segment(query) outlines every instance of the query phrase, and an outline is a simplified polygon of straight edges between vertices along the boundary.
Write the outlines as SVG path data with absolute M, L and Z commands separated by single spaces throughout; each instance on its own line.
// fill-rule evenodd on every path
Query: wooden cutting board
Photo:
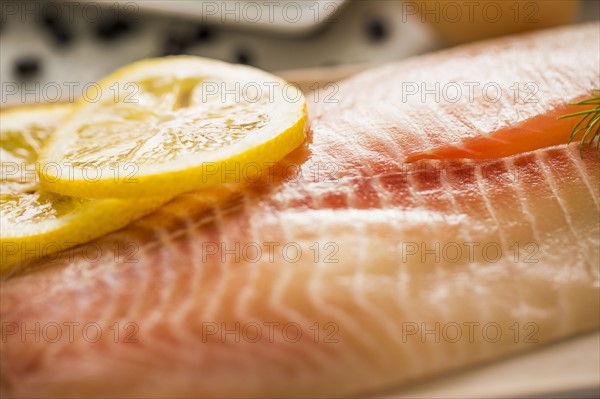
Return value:
M 369 68 L 375 66 L 371 64 L 352 64 L 348 65 L 325 67 L 289 70 L 275 72 L 275 74 L 283 78 L 287 81 L 296 85 L 309 97 L 307 94 L 316 89 L 327 89 L 327 84 L 333 84 Z
M 482 366 L 466 370 L 403 388 L 385 395 L 381 398 L 409 398 L 413 399 L 428 398 L 519 398 L 528 397 L 551 398 L 577 398 L 600 397 L 600 331 L 561 341 L 534 351 L 528 352 Z
M 515 398 L 529 397 L 548 398 L 566 397 L 577 398 L 600 397 L 600 331 L 572 338 L 532 351 L 523 353 L 492 363 L 440 377 L 385 393 L 380 398 L 409 398 L 414 399 L 423 398 L 496 398 L 500 397 Z M 286 71 L 278 73 L 283 78 L 298 85 L 307 94 L 316 88 L 327 89 L 327 84 L 332 84 L 367 69 L 372 66 L 365 64 Z

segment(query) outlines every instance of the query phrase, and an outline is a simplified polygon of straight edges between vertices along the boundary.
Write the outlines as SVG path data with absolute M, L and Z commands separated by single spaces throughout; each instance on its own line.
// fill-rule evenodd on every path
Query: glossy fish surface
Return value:
M 231 193 L 191 193 L 180 196 L 155 213 L 73 251 L 32 264 L 28 272 L 8 278 L 0 286 L 0 314 L 2 325 L 0 388 L 5 397 L 55 396 L 196 397 L 283 397 L 370 395 L 413 381 L 540 347 L 553 341 L 599 328 L 599 221 L 600 156 L 594 147 L 585 148 L 581 157 L 577 143 L 567 145 L 570 126 L 555 117 L 599 86 L 599 48 L 598 25 L 583 25 L 469 45 L 375 69 L 340 83 L 334 99 L 314 98 L 308 112 L 312 130 L 305 145 L 261 175 L 261 181 Z M 448 96 L 453 85 L 474 87 L 471 98 L 465 88 L 457 100 Z M 439 95 L 421 96 L 422 87 L 434 91 L 439 83 Z M 478 146 L 478 140 L 504 143 Z M 538 102 L 524 101 L 532 92 Z M 493 88 L 500 87 L 499 96 L 491 97 Z

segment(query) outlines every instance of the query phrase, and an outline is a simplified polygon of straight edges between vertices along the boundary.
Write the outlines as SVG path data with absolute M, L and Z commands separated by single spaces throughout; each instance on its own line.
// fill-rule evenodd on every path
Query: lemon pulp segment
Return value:
M 244 179 L 241 170 L 251 163 L 254 174 L 264 172 L 272 162 L 280 160 L 304 141 L 306 116 L 304 96 L 296 87 L 275 76 L 254 68 L 188 56 L 179 56 L 140 61 L 118 70 L 98 83 L 96 100 L 83 97 L 43 151 L 39 168 L 43 186 L 50 191 L 67 195 L 89 198 L 129 197 L 176 194 Z
M 35 167 L 40 149 L 45 141 L 49 140 L 58 125 L 73 110 L 71 105 L 38 105 L 12 108 L 0 111 L 0 149 L 1 153 L 0 212 L 0 273 L 5 273 L 17 265 L 27 263 L 86 242 L 92 239 L 124 226 L 131 221 L 148 213 L 162 205 L 168 199 L 163 197 L 125 200 L 112 199 L 94 200 L 70 197 L 48 192 L 40 186 Z

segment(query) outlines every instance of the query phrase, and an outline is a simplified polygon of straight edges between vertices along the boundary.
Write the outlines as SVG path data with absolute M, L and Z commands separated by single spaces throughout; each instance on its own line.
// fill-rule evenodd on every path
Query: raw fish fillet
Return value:
M 584 149 L 582 159 L 577 144 L 566 145 L 571 125 L 555 118 L 570 107 L 566 104 L 590 95 L 591 89 L 600 87 L 599 30 L 598 24 L 558 29 L 470 45 L 378 68 L 341 83 L 330 103 L 322 96 L 309 106 L 311 130 L 307 143 L 275 167 L 262 181 L 240 191 L 184 194 L 155 213 L 72 253 L 32 264 L 26 272 L 1 282 L 0 313 L 2 325 L 0 388 L 3 397 L 47 396 L 192 397 L 284 397 L 371 395 L 414 381 L 540 347 L 560 339 L 599 328 L 599 218 L 600 154 L 594 147 Z M 471 100 L 464 90 L 461 99 L 406 96 L 421 84 L 494 83 L 502 90 L 496 103 L 476 89 Z M 521 101 L 532 92 L 514 96 L 514 84 L 535 84 L 537 102 Z

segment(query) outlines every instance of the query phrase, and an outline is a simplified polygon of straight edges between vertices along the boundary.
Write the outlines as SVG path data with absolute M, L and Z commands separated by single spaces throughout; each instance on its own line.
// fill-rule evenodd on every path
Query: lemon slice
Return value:
M 0 197 L 0 273 L 5 273 L 16 265 L 36 260 L 85 242 L 126 225 L 132 220 L 152 211 L 165 202 L 165 198 L 153 198 L 138 200 L 118 200 L 112 199 L 96 200 L 73 198 L 47 192 L 40 187 L 36 172 L 35 166 L 41 145 L 52 135 L 54 130 L 73 108 L 68 105 L 38 106 L 19 107 L 0 111 L 0 160 L 1 170 Z
M 131 197 L 180 193 L 231 182 L 252 181 L 267 171 L 269 166 L 299 146 L 305 139 L 305 100 L 299 89 L 277 77 L 254 68 L 191 56 L 179 56 L 139 61 L 120 69 L 89 89 L 78 103 L 74 112 L 57 131 L 55 137 L 44 150 L 39 169 L 43 186 L 50 191 L 67 195 L 90 198 Z

